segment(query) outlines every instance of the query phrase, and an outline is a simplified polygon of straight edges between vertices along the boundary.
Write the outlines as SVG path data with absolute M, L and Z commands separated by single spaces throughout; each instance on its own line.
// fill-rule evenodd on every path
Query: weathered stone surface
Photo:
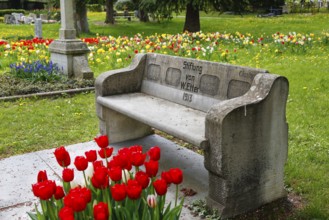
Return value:
M 35 37 L 40 38 L 42 38 L 42 20 L 40 19 L 36 19 L 35 22 Z
M 87 55 L 90 51 L 87 44 L 76 38 L 76 31 L 74 27 L 74 17 L 75 11 L 74 0 L 61 0 L 61 20 L 60 39 L 53 41 L 49 46 L 49 50 L 51 53 L 51 60 L 63 69 L 63 73 L 69 77 L 74 78 L 93 79 L 93 73 L 89 67 L 88 62 Z
M 110 135 L 117 134 L 122 134 L 119 140 L 126 140 L 147 134 L 146 130 L 151 126 L 205 149 L 205 159 L 204 164 L 209 173 L 209 185 L 208 204 L 218 208 L 223 218 L 235 216 L 269 202 L 285 196 L 283 177 L 288 145 L 288 128 L 285 115 L 286 104 L 288 93 L 288 83 L 286 78 L 272 74 L 268 74 L 266 70 L 256 69 L 219 63 L 155 54 L 138 54 L 130 67 L 120 70 L 106 72 L 96 79 L 96 98 L 97 114 L 100 120 L 101 133 Z M 133 124 L 133 129 L 136 135 L 130 136 L 129 124 Z

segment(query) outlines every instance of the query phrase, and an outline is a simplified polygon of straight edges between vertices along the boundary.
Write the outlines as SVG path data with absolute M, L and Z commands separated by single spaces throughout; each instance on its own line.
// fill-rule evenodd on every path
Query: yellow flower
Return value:
M 120 59 L 119 57 L 117 60 L 117 63 L 121 63 L 122 61 L 121 57 Z
M 100 57 L 99 59 L 98 57 L 96 60 L 97 63 L 100 63 L 101 61 Z

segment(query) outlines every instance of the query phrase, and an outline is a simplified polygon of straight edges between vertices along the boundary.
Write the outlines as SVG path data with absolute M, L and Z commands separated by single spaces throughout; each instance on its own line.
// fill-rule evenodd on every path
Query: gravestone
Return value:
M 48 20 L 48 16 L 45 14 L 40 14 L 40 19 L 44 21 Z
M 35 21 L 35 37 L 38 38 L 42 38 L 42 20 L 39 18 L 38 17 Z
M 37 15 L 33 13 L 29 13 L 28 17 L 30 17 L 31 18 L 34 23 L 37 17 Z
M 80 39 L 76 39 L 76 32 L 74 24 L 75 18 L 74 20 L 75 9 L 74 0 L 60 0 L 61 18 L 61 27 L 59 31 L 59 39 L 53 41 L 49 46 L 49 50 L 51 53 L 51 60 L 62 68 L 64 74 L 71 78 L 93 79 L 93 73 L 89 67 L 88 62 L 87 55 L 90 51 L 86 43 L 82 42 Z

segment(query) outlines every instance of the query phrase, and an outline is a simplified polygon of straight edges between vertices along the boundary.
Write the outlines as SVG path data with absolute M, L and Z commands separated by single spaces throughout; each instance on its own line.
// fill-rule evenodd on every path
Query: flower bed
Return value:
M 74 162 L 75 169 L 70 168 L 71 162 L 71 157 L 64 147 L 57 148 L 54 153 L 56 159 L 59 165 L 63 168 L 62 175 L 62 185 L 54 183 L 56 182 L 48 179 L 46 171 L 39 171 L 36 183 L 32 185 L 32 190 L 35 196 L 40 199 L 41 209 L 34 214 L 29 212 L 30 219 L 59 219 L 63 220 L 76 219 L 94 219 L 98 220 L 111 219 L 179 219 L 184 200 L 178 201 L 178 185 L 182 183 L 183 179 L 183 172 L 178 168 L 172 168 L 167 171 L 163 171 L 160 176 L 158 172 L 160 156 L 160 148 L 156 146 L 144 153 L 141 146 L 133 146 L 120 149 L 116 155 L 112 155 L 114 149 L 108 146 L 108 140 L 107 136 L 101 136 L 94 139 L 100 148 L 98 151 L 92 150 L 85 152 L 85 155 L 75 157 Z M 175 185 L 176 189 L 176 197 L 174 203 L 165 204 L 167 190 L 170 185 Z M 75 186 L 73 182 L 76 171 L 82 172 L 84 177 L 84 182 Z M 145 171 L 141 170 L 144 166 Z

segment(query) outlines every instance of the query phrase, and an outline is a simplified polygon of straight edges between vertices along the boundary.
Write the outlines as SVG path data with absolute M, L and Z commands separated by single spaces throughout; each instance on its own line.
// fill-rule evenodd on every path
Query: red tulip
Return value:
M 62 178 L 64 182 L 71 182 L 74 178 L 74 170 L 69 168 L 64 168 L 62 172 Z
M 157 194 L 158 195 L 160 196 L 166 194 L 167 192 L 167 184 L 165 180 L 161 179 L 157 179 L 157 180 L 153 182 L 153 185 L 155 190 Z
M 91 151 L 86 151 L 85 154 L 88 161 L 89 162 L 93 162 L 97 160 L 97 154 L 96 150 L 89 150 Z
M 96 169 L 91 179 L 91 181 L 94 187 L 96 188 L 103 189 L 108 187 L 109 185 L 108 169 L 105 167 L 100 167 Z
M 108 220 L 109 216 L 109 214 L 108 205 L 106 203 L 100 202 L 94 206 L 93 210 L 94 216 L 94 220 Z
M 86 170 L 88 166 L 88 161 L 85 157 L 81 156 L 77 156 L 75 159 L 74 164 L 76 166 L 77 170 L 82 171 Z
M 149 162 L 145 162 L 144 165 L 146 170 L 146 174 L 147 173 L 149 177 L 155 177 L 158 171 L 158 161 L 156 161 L 150 160 Z
M 111 191 L 112 197 L 115 201 L 121 201 L 125 199 L 126 197 L 126 186 L 123 184 L 115 184 L 115 185 L 111 187 Z
M 104 161 L 99 160 L 98 161 L 94 161 L 93 163 L 93 167 L 95 171 L 98 167 L 104 167 L 103 162 Z
M 163 171 L 161 174 L 161 178 L 165 180 L 166 181 L 168 185 L 172 183 L 172 179 L 171 175 L 169 171 Z
M 100 136 L 95 138 L 94 139 L 99 147 L 101 148 L 105 148 L 108 147 L 109 143 L 108 137 L 105 135 Z
M 55 194 L 56 190 L 56 186 L 55 182 L 50 180 L 48 180 L 38 183 L 32 185 L 32 190 L 35 196 L 40 198 L 42 200 L 47 200 L 49 199 Z
M 119 155 L 114 156 L 110 162 L 109 161 L 108 167 L 120 166 L 122 169 L 131 170 L 132 166 L 129 156 L 130 155 L 124 154 L 117 154 Z
M 131 155 L 131 161 L 132 165 L 138 167 L 138 166 L 142 166 L 144 163 L 146 158 L 146 154 L 144 154 L 141 152 L 133 152 Z
M 107 147 L 109 148 L 103 148 L 98 151 L 98 153 L 100 156 L 100 157 L 104 159 L 104 158 L 108 158 L 111 157 L 111 156 L 113 152 L 113 148 L 111 147 Z M 105 154 L 106 151 L 106 156 Z
M 109 168 L 109 169 L 108 173 L 112 181 L 120 181 L 122 178 L 122 171 L 121 167 L 117 166 L 115 167 L 113 167 Z
M 76 212 L 78 212 L 82 211 L 86 209 L 87 203 L 91 201 L 91 194 L 90 190 L 86 188 L 77 187 L 75 188 L 70 190 L 68 194 L 64 197 L 64 205 L 70 207 Z
M 135 146 L 131 146 L 130 145 L 129 150 L 131 153 L 138 152 L 142 152 L 142 146 L 138 145 L 133 145 Z
M 182 170 L 181 170 L 178 168 L 171 168 L 169 171 L 171 177 L 172 183 L 177 184 L 178 184 L 182 183 L 183 179 L 183 174 Z
M 141 171 L 137 172 L 135 175 L 135 179 L 142 187 L 144 189 L 148 187 L 150 181 L 149 177 L 145 172 Z
M 37 178 L 37 182 L 42 182 L 48 180 L 47 174 L 45 169 L 44 171 L 39 171 Z
M 57 148 L 54 153 L 55 156 L 57 161 L 60 166 L 65 167 L 69 166 L 71 162 L 70 156 L 69 154 L 63 146 L 62 146 L 58 148 Z
M 150 149 L 148 152 L 149 157 L 150 155 L 150 160 L 158 161 L 160 158 L 160 148 L 157 146 L 155 146 L 151 148 Z
M 57 200 L 61 199 L 65 196 L 64 191 L 62 186 L 57 186 L 56 189 L 56 191 L 54 195 L 55 199 Z
M 74 220 L 74 212 L 72 208 L 70 207 L 65 206 L 59 211 L 58 216 L 59 214 L 59 219 L 62 220 Z
M 126 189 L 127 195 L 131 200 L 135 200 L 139 198 L 140 198 L 141 192 L 142 192 L 142 188 L 136 180 L 128 180 Z

